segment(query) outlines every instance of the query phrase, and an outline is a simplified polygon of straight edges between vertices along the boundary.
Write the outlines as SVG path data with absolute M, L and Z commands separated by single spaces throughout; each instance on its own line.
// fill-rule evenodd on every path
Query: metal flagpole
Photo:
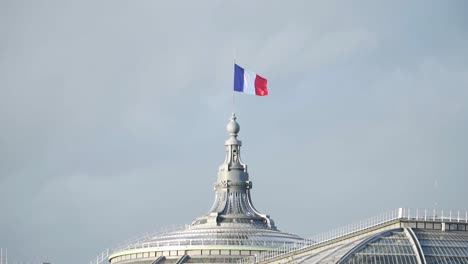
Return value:
M 231 88 L 232 90 L 231 89 L 232 93 L 232 112 L 235 113 L 235 93 L 234 88 Z M 236 60 L 236 52 L 234 48 L 234 66 L 235 68 Z
M 235 113 L 235 92 L 233 89 L 232 94 L 232 113 Z
M 232 105 L 232 112 L 235 113 L 235 93 L 236 93 L 234 89 L 234 87 L 231 88 L 233 98 Z M 233 51 L 233 56 L 234 68 L 236 64 L 236 49 L 234 46 Z

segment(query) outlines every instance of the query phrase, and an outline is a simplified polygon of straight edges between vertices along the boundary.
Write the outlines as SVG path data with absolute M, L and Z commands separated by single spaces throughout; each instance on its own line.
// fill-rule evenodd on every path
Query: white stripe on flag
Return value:
M 244 83 L 243 92 L 247 94 L 250 94 L 255 95 L 255 85 L 256 73 L 244 70 Z

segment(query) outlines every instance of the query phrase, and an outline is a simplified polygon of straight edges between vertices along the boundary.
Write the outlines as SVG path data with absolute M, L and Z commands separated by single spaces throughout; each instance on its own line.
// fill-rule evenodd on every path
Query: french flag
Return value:
M 256 73 L 244 70 L 243 68 L 236 64 L 235 63 L 234 72 L 234 91 L 260 96 L 264 96 L 268 95 L 267 83 L 267 79 L 264 78 L 256 74 Z

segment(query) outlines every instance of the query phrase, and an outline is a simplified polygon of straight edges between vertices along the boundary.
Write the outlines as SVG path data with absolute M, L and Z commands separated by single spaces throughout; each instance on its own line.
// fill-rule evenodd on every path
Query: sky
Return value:
M 273 218 L 279 229 L 307 237 L 400 207 L 467 210 L 468 153 L 468 3 L 464 1 L 148 1 L 0 0 L 0 248 L 8 248 L 9 263 L 87 263 L 104 250 L 146 233 L 190 223 L 208 211 L 214 199 L 213 187 L 219 165 L 224 161 L 224 141 L 228 136 L 225 128 L 231 112 L 236 111 L 241 129 L 238 137 L 243 141 L 242 158 L 248 164 L 255 207 Z M 267 78 L 270 93 L 266 98 L 232 93 L 234 60 L 242 66 Z

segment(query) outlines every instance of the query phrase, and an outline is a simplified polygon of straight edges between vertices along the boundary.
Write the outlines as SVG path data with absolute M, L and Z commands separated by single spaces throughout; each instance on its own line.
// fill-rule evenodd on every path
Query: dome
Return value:
M 241 250 L 250 250 L 254 249 L 261 250 L 266 250 L 283 246 L 286 244 L 297 242 L 303 240 L 295 235 L 274 230 L 260 229 L 253 227 L 248 228 L 244 227 L 229 227 L 207 228 L 195 228 L 188 226 L 182 229 L 160 234 L 121 248 L 121 250 L 132 248 L 147 248 L 151 247 L 156 248 L 182 247 L 186 249 L 201 249 L 206 247 L 221 246 L 226 249 L 229 248 L 235 248 Z
M 189 225 L 172 231 L 146 237 L 137 241 L 115 249 L 109 257 L 110 263 L 123 264 L 141 264 L 146 263 L 150 264 L 165 263 L 234 263 L 246 257 L 250 257 L 275 248 L 291 246 L 302 242 L 303 238 L 296 235 L 280 231 L 268 214 L 262 213 L 254 207 L 251 196 L 252 183 L 249 178 L 247 167 L 241 160 L 241 148 L 242 142 L 236 138 L 241 126 L 236 122 L 236 117 L 233 113 L 227 127 L 229 137 L 225 142 L 226 158 L 219 168 L 215 188 L 215 198 L 211 209 L 204 215 L 197 218 Z

